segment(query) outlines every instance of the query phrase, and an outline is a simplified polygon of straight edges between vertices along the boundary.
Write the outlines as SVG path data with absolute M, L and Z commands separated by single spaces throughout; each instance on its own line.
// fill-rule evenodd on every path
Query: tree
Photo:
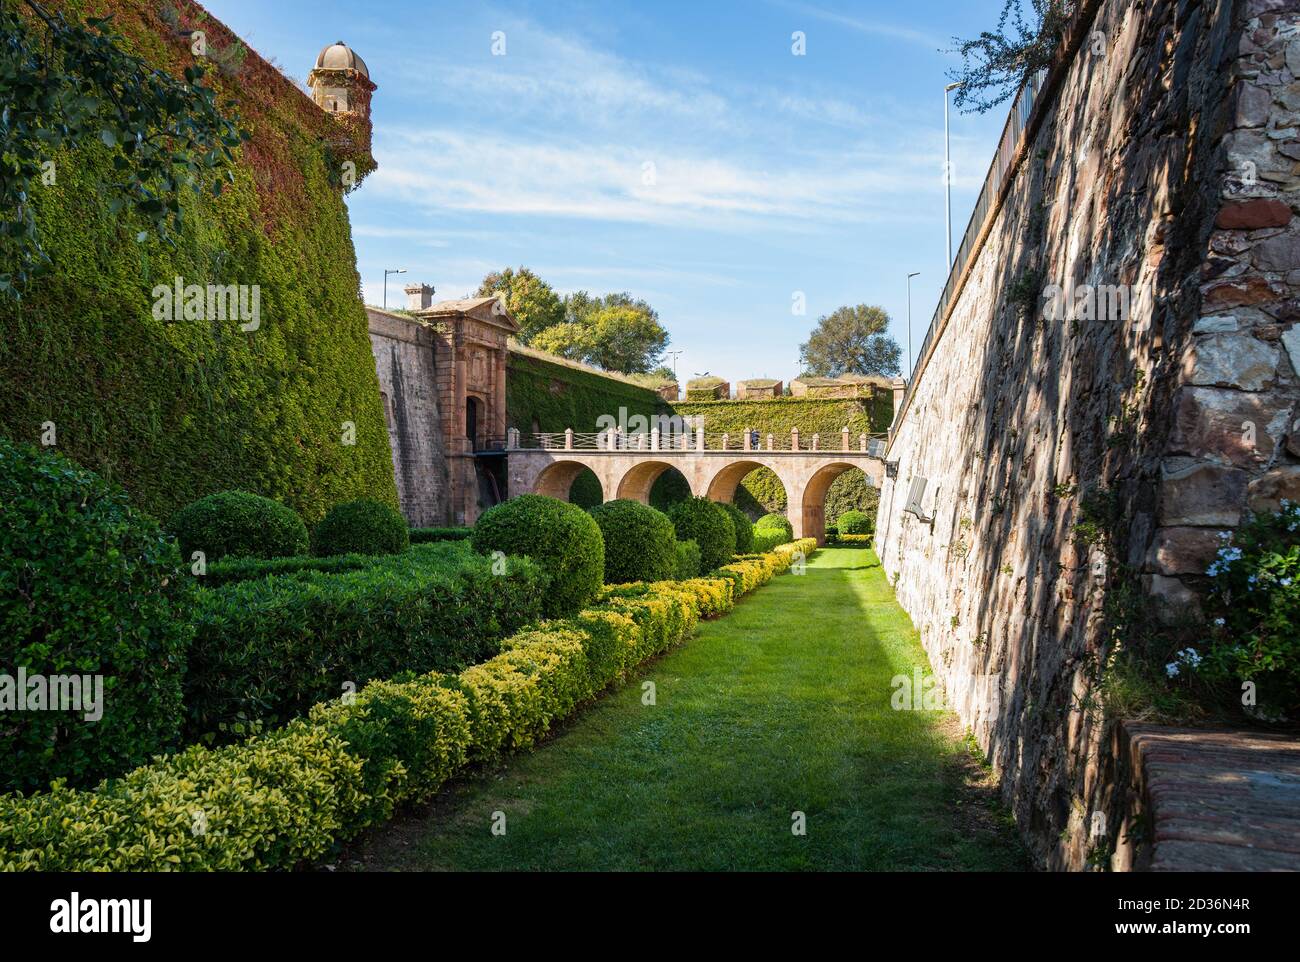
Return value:
M 590 331 L 586 326 L 573 322 L 563 322 L 544 329 L 534 336 L 530 343 L 534 348 L 575 361 L 586 361 L 591 349 Z
M 0 293 L 17 297 L 30 277 L 49 267 L 30 202 L 32 192 L 55 182 L 54 159 L 62 151 L 96 143 L 111 151 L 117 182 L 101 185 L 110 193 L 109 208 L 115 213 L 128 210 L 166 242 L 183 228 L 180 195 L 186 187 L 200 193 L 213 173 L 224 172 L 225 179 L 212 181 L 211 192 L 219 195 L 224 182 L 233 182 L 233 149 L 249 136 L 219 110 L 214 89 L 203 84 L 205 68 L 199 63 L 185 68 L 183 81 L 150 66 L 125 50 L 123 39 L 110 31 L 111 16 L 85 19 L 85 26 L 68 22 L 62 13 L 50 13 L 34 0 L 25 0 L 32 16 L 19 16 L 14 3 L 0 1 L 0 83 L 5 91 L 3 116 L 0 120 L 0 209 L 6 212 L 0 234 Z M 141 229 L 136 237 L 143 242 L 149 232 Z
M 533 343 L 533 338 L 540 332 L 563 321 L 565 317 L 564 305 L 553 289 L 528 268 L 522 266 L 516 270 L 508 268 L 488 274 L 480 285 L 477 296 L 502 295 L 507 310 L 520 326 L 519 339 L 525 343 Z
M 895 376 L 900 373 L 901 348 L 886 332 L 890 316 L 878 306 L 859 305 L 855 307 L 841 307 L 828 316 L 821 317 L 808 342 L 800 346 L 800 357 L 804 371 L 812 376 L 837 377 L 845 374 Z
M 1050 64 L 1063 39 L 1066 28 L 1077 7 L 1077 0 L 1005 0 L 996 31 L 985 31 L 973 40 L 953 39 L 963 59 L 963 67 L 948 72 L 950 78 L 960 84 L 954 103 L 963 112 L 984 113 L 1013 96 L 1028 79 Z
M 668 344 L 669 336 L 652 313 L 633 306 L 608 306 L 590 315 L 587 321 L 590 343 L 587 360 L 603 369 L 631 374 L 648 372 L 655 364 Z

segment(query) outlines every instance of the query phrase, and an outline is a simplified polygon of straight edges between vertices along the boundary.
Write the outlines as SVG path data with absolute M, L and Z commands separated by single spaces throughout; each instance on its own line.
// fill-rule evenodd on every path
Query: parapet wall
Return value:
M 1094 832 L 1098 810 L 1117 824 L 1106 724 L 1099 707 L 1097 681 L 1109 649 L 1104 624 L 1107 601 L 1134 587 L 1159 612 L 1194 616 L 1217 532 L 1238 524 L 1247 505 L 1264 507 L 1297 488 L 1297 292 L 1300 288 L 1300 222 L 1296 222 L 1300 107 L 1300 3 L 1295 0 L 1105 0 L 1084 5 L 1086 19 L 1054 72 L 1028 131 L 1019 167 L 937 339 L 922 360 L 886 457 L 897 466 L 882 488 L 877 550 L 954 706 L 1002 775 L 1004 792 L 1040 864 L 1075 869 L 1105 858 L 1115 839 Z M 927 479 L 918 514 L 903 512 L 917 478 Z M 1054 290 L 1070 301 L 1063 311 L 1050 310 Z

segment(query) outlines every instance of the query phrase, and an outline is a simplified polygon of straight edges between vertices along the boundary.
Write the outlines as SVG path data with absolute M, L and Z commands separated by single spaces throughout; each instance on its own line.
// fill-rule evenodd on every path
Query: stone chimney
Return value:
M 433 286 L 425 284 L 414 284 L 405 286 L 404 290 L 407 296 L 407 309 L 413 312 L 423 311 L 429 308 L 433 303 L 432 298 L 436 290 Z

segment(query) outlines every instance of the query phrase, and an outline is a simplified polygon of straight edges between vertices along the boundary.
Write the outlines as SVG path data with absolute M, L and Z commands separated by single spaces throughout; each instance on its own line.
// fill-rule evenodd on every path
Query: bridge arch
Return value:
M 565 501 L 569 500 L 572 486 L 578 476 L 591 469 L 589 464 L 578 460 L 559 460 L 545 466 L 537 476 L 532 486 L 532 491 L 537 494 L 549 496 Z M 601 483 L 602 495 L 608 494 L 603 483 Z M 596 480 L 600 482 L 600 475 L 596 471 Z
M 678 469 L 679 466 L 668 461 L 651 459 L 638 461 L 622 474 L 615 487 L 615 498 L 633 500 L 645 504 L 650 504 L 650 493 L 657 479 L 669 469 Z M 688 485 L 691 480 L 687 478 Z
M 825 502 L 828 491 L 834 480 L 842 474 L 861 465 L 847 461 L 832 461 L 817 468 L 806 483 L 800 496 L 798 520 L 802 522 L 801 526 L 796 523 L 796 532 L 802 532 L 802 537 L 815 537 L 822 543 L 825 535 Z M 792 509 L 792 521 L 796 520 Z M 795 509 L 795 505 L 792 500 L 791 508 Z
M 756 470 L 765 468 L 772 471 L 785 489 L 788 498 L 791 492 L 791 482 L 777 464 L 751 459 L 741 459 L 727 464 L 713 474 L 706 487 L 706 494 L 710 500 L 726 503 L 733 502 L 738 488 L 744 478 Z

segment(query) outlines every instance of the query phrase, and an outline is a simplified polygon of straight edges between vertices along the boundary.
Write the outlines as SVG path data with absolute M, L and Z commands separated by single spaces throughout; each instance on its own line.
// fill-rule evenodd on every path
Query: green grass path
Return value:
M 874 554 L 864 549 L 823 549 L 809 561 L 805 575 L 782 575 L 738 605 L 730 615 L 702 626 L 698 635 L 580 713 L 541 747 L 450 786 L 432 805 L 362 839 L 343 862 L 352 869 L 549 870 L 1000 870 L 1026 867 L 1009 821 L 996 804 L 988 776 L 971 757 L 954 717 L 944 713 L 892 710 L 890 680 L 927 664 L 909 619 L 896 602 Z M 806 836 L 791 832 L 795 812 L 806 814 Z M 645 681 L 654 682 L 656 705 L 642 704 Z M 494 812 L 505 814 L 505 835 L 492 834 Z

